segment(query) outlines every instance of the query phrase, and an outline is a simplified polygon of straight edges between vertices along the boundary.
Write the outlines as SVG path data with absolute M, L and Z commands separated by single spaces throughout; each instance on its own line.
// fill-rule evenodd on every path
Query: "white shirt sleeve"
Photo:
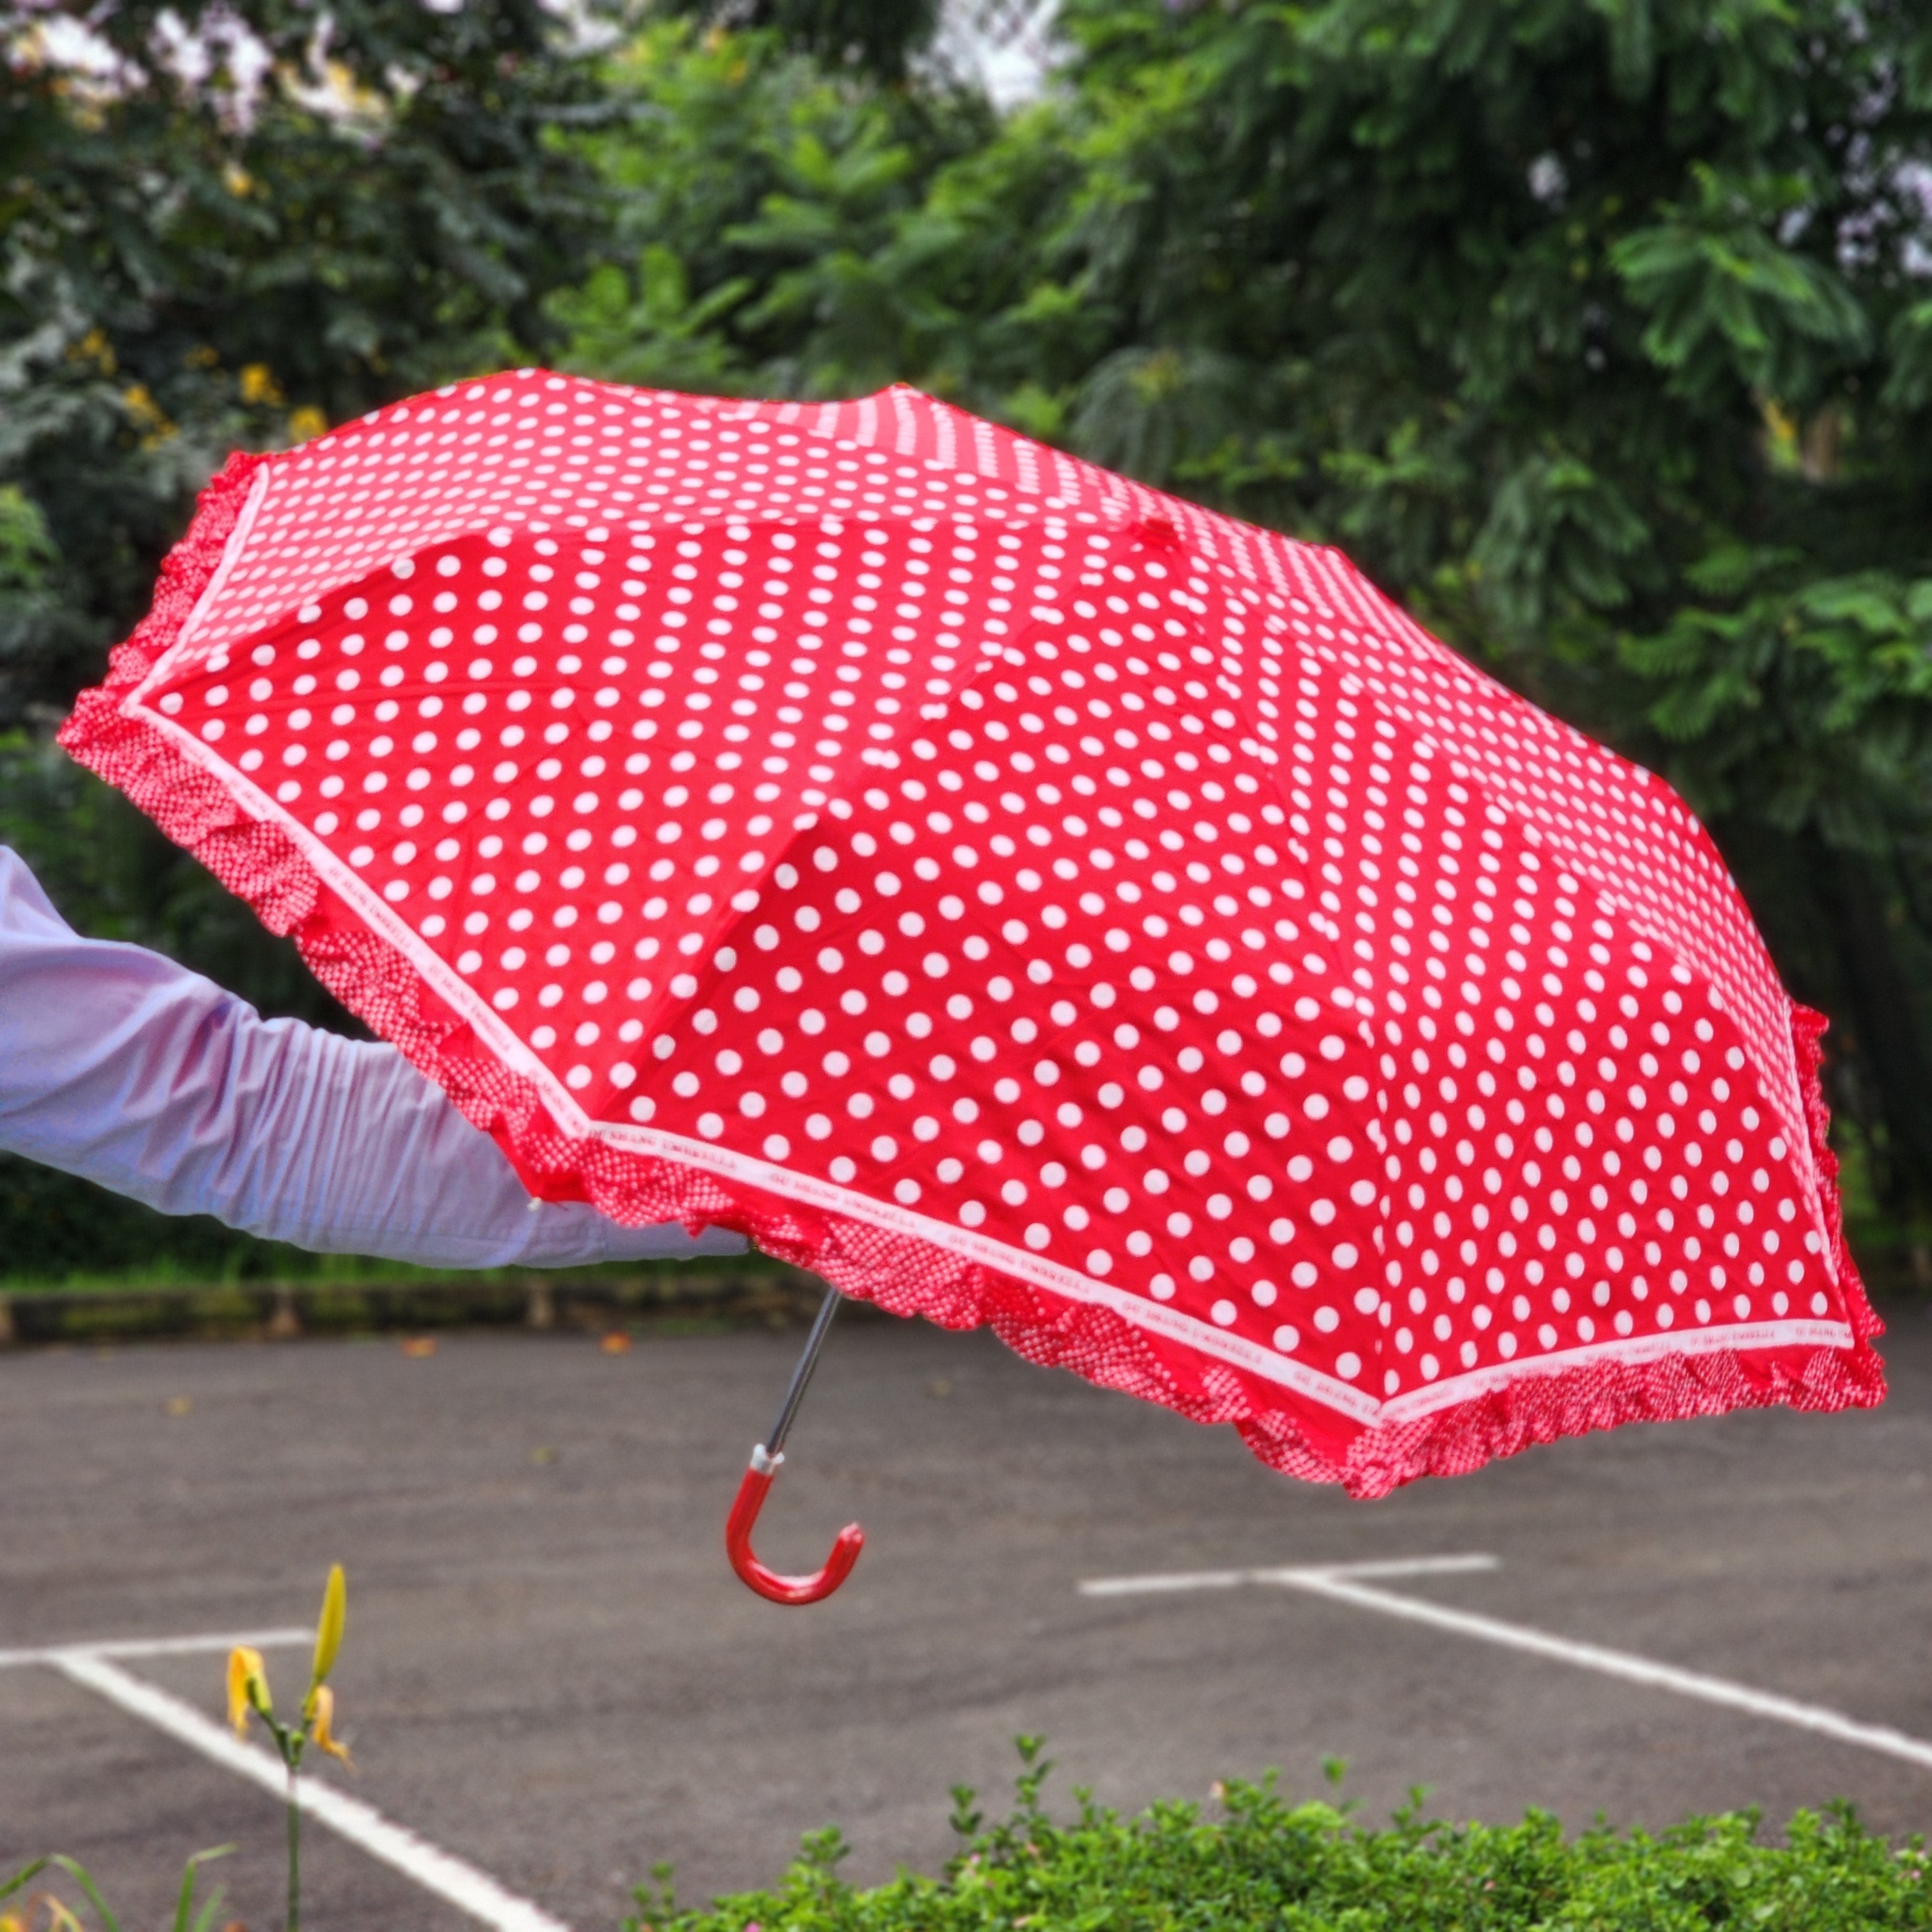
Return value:
M 716 1230 L 691 1238 L 681 1226 L 625 1229 L 582 1204 L 532 1204 L 500 1149 L 390 1045 L 353 1042 L 291 1020 L 263 1020 L 245 1002 L 160 956 L 136 946 L 84 939 L 67 926 L 18 856 L 0 846 L 0 1148 L 84 1177 L 170 1214 L 205 1213 L 244 1232 L 323 1252 L 355 1252 L 434 1265 L 554 1267 L 604 1260 L 742 1252 L 742 1238 Z

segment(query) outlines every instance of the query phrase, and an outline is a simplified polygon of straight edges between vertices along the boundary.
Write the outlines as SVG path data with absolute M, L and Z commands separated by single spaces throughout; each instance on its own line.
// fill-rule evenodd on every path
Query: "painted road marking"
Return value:
M 1100 1597 L 1236 1587 L 1255 1582 L 1298 1587 L 1312 1580 L 1342 1577 L 1385 1578 L 1489 1571 L 1499 1568 L 1498 1559 L 1490 1555 L 1471 1554 L 1370 1562 L 1310 1568 L 1297 1567 L 1176 1573 L 1082 1581 L 1077 1587 L 1082 1595 Z
M 309 1644 L 314 1639 L 313 1630 L 284 1627 L 262 1632 L 200 1635 L 165 1639 L 105 1640 L 70 1645 L 0 1650 L 0 1667 L 53 1664 L 63 1658 L 77 1655 L 127 1658 L 226 1652 L 242 1644 L 260 1649 Z
M 185 1700 L 132 1674 L 117 1659 L 224 1652 L 241 1643 L 262 1648 L 309 1644 L 314 1634 L 308 1629 L 284 1628 L 266 1631 L 154 1640 L 134 1640 L 0 1651 L 0 1668 L 35 1665 L 50 1668 L 280 1799 L 286 1796 L 286 1774 L 278 1758 L 238 1740 Z M 572 1932 L 566 1922 L 503 1887 L 489 1875 L 393 1822 L 368 1804 L 332 1786 L 305 1779 L 300 1793 L 302 1812 L 471 1917 L 502 1932 Z
M 1887 1726 L 1864 1723 L 1834 1711 L 1704 1673 L 1374 1586 L 1369 1579 L 1492 1570 L 1499 1566 L 1495 1557 L 1474 1555 L 1375 1564 L 1281 1568 L 1090 1580 L 1078 1586 L 1082 1595 L 1104 1598 L 1256 1584 L 1286 1588 L 1691 1698 L 1797 1728 L 1932 1769 L 1932 1743 Z

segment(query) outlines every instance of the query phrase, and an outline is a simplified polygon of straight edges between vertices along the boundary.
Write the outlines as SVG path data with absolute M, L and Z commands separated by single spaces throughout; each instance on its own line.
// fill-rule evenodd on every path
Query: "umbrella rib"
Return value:
M 775 1463 L 779 1458 L 842 1298 L 837 1288 L 829 1288 L 816 1316 L 774 1423 L 761 1446 L 766 1456 Z

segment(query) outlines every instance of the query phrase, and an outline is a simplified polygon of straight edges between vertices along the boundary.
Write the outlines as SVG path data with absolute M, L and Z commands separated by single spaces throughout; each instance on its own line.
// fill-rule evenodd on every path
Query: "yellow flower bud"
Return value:
M 317 1629 L 312 1673 L 312 1684 L 320 1685 L 326 1681 L 339 1653 L 346 1624 L 346 1578 L 341 1565 L 333 1565 L 328 1576 Z
M 259 1650 L 244 1646 L 231 1650 L 227 1672 L 228 1718 L 238 1737 L 244 1733 L 250 1708 L 266 1715 L 273 1707 L 263 1660 Z

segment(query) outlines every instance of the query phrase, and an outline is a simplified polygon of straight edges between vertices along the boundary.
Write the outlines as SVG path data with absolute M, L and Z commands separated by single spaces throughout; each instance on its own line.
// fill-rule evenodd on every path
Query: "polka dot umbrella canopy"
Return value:
M 895 1312 L 994 1329 L 1022 1355 L 1235 1429 L 1268 1464 L 1367 1496 L 1580 1430 L 1772 1403 L 1826 1410 L 1881 1399 L 1876 1326 L 1843 1244 L 1817 1076 L 1819 1019 L 1790 1000 L 1712 842 L 1669 788 L 1499 687 L 1420 629 L 1339 556 L 1160 495 L 903 388 L 823 406 L 706 400 L 518 371 L 417 397 L 284 454 L 232 458 L 166 567 L 154 608 L 62 738 L 298 944 L 318 976 L 495 1136 L 536 1196 L 587 1199 L 618 1221 L 718 1223 Z

